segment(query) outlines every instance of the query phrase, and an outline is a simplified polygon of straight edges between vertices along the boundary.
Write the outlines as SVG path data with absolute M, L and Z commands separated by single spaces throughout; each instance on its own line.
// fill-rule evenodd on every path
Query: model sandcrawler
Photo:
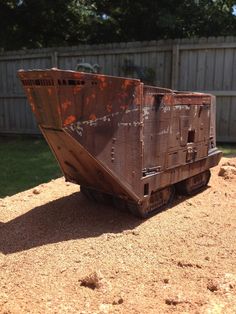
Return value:
M 169 205 L 173 198 L 176 190 L 180 193 L 190 195 L 199 191 L 207 185 L 210 177 L 210 168 L 217 165 L 221 156 L 221 152 L 217 150 L 215 140 L 215 97 L 207 94 L 186 92 L 178 92 L 167 89 L 144 85 L 140 80 L 86 73 L 80 72 L 52 69 L 48 70 L 20 70 L 18 73 L 39 127 L 58 161 L 66 180 L 79 184 L 83 193 L 88 197 L 97 201 L 108 201 L 112 200 L 117 207 L 127 209 L 138 216 L 147 217 L 161 210 Z

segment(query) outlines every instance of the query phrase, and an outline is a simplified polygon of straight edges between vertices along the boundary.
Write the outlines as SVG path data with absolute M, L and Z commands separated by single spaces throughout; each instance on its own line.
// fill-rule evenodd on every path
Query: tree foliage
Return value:
M 6 49 L 35 48 L 63 45 L 69 45 L 81 42 L 86 42 L 87 38 L 88 26 L 91 22 L 92 16 L 95 13 L 81 1 L 69 0 L 32 0 L 10 1 L 0 0 L 0 25 L 1 29 L 0 34 L 0 46 Z
M 108 17 L 101 27 L 110 29 L 110 38 L 117 40 L 150 40 L 170 38 L 178 38 L 196 36 L 207 36 L 236 35 L 236 17 L 232 14 L 235 1 L 227 0 L 157 0 L 151 0 L 147 1 L 139 0 L 121 0 L 117 1 L 105 0 L 96 0 L 96 6 L 97 10 L 100 14 L 104 14 Z
M 198 36 L 213 36 L 236 35 L 236 16 L 232 14 L 236 1 L 228 0 L 151 0 L 147 1 L 141 0 L 65 0 L 0 0 L 0 47 L 7 50 L 12 49 L 47 47 L 62 45 L 75 45 L 79 43 L 101 43 L 123 41 L 139 41 Z

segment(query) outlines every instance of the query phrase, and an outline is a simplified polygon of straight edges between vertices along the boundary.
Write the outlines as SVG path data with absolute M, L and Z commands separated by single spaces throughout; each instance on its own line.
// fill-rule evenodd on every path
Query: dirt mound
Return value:
M 231 179 L 235 177 L 236 175 L 236 163 L 229 160 L 230 161 L 224 162 L 222 163 L 219 171 L 218 175 L 224 177 L 226 179 Z
M 142 313 L 146 314 L 167 313 L 236 313 L 236 177 L 234 173 L 236 158 L 224 159 L 219 166 L 213 169 L 209 187 L 201 193 L 191 198 L 179 197 L 171 208 L 147 220 L 140 220 L 127 213 L 118 211 L 111 207 L 87 201 L 79 191 L 79 186 L 64 182 L 63 178 L 58 179 L 13 196 L 0 199 L 0 313 L 79 313 L 83 314 L 122 313 Z

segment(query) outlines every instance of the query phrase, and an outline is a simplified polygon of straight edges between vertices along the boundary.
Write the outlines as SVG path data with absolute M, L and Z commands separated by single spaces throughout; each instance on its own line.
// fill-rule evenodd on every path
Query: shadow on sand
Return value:
M 126 230 L 131 230 L 146 221 L 132 215 L 128 212 L 118 210 L 109 205 L 97 204 L 87 200 L 79 191 L 68 196 L 64 197 L 34 208 L 28 212 L 6 223 L 0 222 L 0 251 L 5 255 L 22 251 L 48 244 L 57 243 L 68 240 L 90 238 L 97 237 L 103 234 L 108 233 L 118 234 Z M 190 196 L 180 196 L 176 198 L 170 206 L 157 213 L 157 214 L 170 209 L 175 206 L 190 198 Z M 211 186 L 207 186 L 202 190 L 207 190 Z
M 110 206 L 95 204 L 86 200 L 81 193 L 75 193 L 73 194 L 34 208 L 28 212 L 6 223 L 0 222 L 0 251 L 4 254 L 9 254 L 22 251 L 52 243 L 56 243 L 73 239 L 80 239 L 100 236 L 104 233 L 119 233 L 125 230 L 134 228 L 143 221 L 135 217 L 128 213 L 119 211 L 114 209 Z

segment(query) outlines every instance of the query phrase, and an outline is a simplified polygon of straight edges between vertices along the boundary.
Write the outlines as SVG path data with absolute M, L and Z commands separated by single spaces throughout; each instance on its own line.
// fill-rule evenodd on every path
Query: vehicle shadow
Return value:
M 0 223 L 0 251 L 4 254 L 9 254 L 26 250 L 48 244 L 77 239 L 96 237 L 106 233 L 120 233 L 125 230 L 133 229 L 144 221 L 131 215 L 130 213 L 117 210 L 110 206 L 93 203 L 85 199 L 82 193 L 78 192 L 34 208 L 28 212 L 6 223 Z
M 103 234 L 110 233 L 116 234 L 121 233 L 126 230 L 131 230 L 143 223 L 145 220 L 136 217 L 127 212 L 115 209 L 114 207 L 102 204 L 97 204 L 86 199 L 81 192 L 77 192 L 65 197 L 63 197 L 32 209 L 26 213 L 6 223 L 0 222 L 0 252 L 6 255 L 27 250 L 49 244 L 76 239 L 80 239 L 97 237 Z M 169 210 L 179 204 L 191 198 L 191 196 L 178 196 L 173 200 L 172 204 L 156 213 L 157 215 L 164 211 Z M 206 186 L 202 191 L 210 188 L 210 186 Z

